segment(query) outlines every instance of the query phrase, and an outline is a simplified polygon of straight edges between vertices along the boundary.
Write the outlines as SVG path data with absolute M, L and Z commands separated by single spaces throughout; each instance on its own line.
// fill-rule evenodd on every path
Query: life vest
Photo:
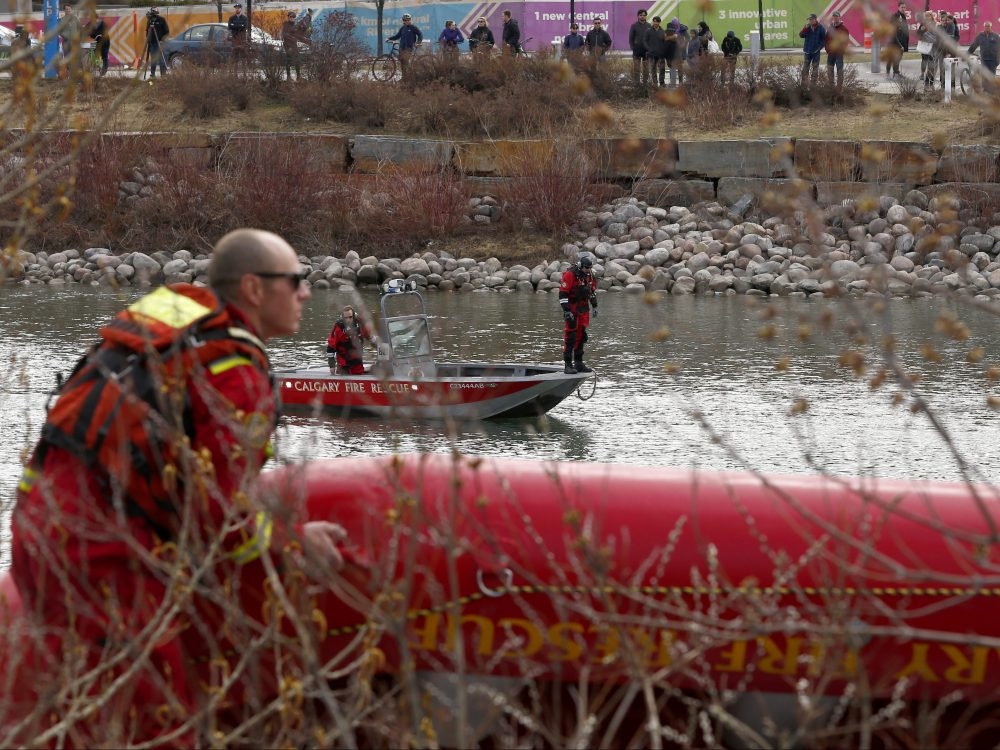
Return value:
M 334 354 L 338 358 L 343 360 L 343 365 L 349 368 L 363 365 L 362 352 L 362 340 L 366 332 L 356 320 L 350 327 L 341 317 L 335 324 L 328 341 L 328 354 Z M 343 336 L 337 336 L 337 328 L 342 332 Z
M 573 312 L 580 313 L 589 311 L 591 301 L 594 296 L 596 288 L 596 281 L 591 273 L 582 269 L 578 266 L 574 266 L 564 274 L 559 294 L 560 302 L 565 301 L 569 303 Z M 567 284 L 567 275 L 570 277 Z
M 108 499 L 120 495 L 128 514 L 144 518 L 163 539 L 170 539 L 180 517 L 179 498 L 184 497 L 183 481 L 191 465 L 189 445 L 194 433 L 189 387 L 190 382 L 247 363 L 269 374 L 269 361 L 262 342 L 245 328 L 237 327 L 213 291 L 184 283 L 158 289 L 119 313 L 100 332 L 101 340 L 79 361 L 48 415 L 31 465 L 40 470 L 47 446 L 61 447 L 96 469 L 95 474 L 107 485 Z

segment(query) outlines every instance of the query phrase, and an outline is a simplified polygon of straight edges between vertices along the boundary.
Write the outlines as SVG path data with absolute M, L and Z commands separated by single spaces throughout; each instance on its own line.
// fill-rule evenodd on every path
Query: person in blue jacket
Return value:
M 399 54 L 402 79 L 407 80 L 410 61 L 417 47 L 422 43 L 423 37 L 421 31 L 412 22 L 412 16 L 405 12 L 402 17 L 402 26 L 395 35 L 388 37 L 388 41 L 399 41 Z
M 456 60 L 459 53 L 458 45 L 464 43 L 465 39 L 453 20 L 446 20 L 444 29 L 439 36 L 438 42 L 445 56 L 452 60 Z
M 802 85 L 805 86 L 811 68 L 811 83 L 815 85 L 818 76 L 820 61 L 820 56 L 825 46 L 826 34 L 826 29 L 819 21 L 815 13 L 809 15 L 806 24 L 798 34 L 804 40 L 803 47 L 804 59 L 801 76 Z

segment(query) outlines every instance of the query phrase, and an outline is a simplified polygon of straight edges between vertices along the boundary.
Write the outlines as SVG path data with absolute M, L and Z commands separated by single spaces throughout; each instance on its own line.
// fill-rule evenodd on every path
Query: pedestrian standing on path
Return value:
M 917 29 L 917 50 L 921 55 L 921 76 L 924 82 L 925 89 L 933 87 L 935 71 L 934 56 L 937 38 L 937 21 L 936 14 L 932 11 L 926 11 Z
M 738 58 L 743 49 L 742 43 L 733 30 L 729 30 L 721 43 L 721 50 L 724 56 L 725 65 L 722 74 L 723 78 L 722 81 L 724 85 L 728 76 L 730 83 L 735 84 L 735 74 Z
M 799 33 L 800 38 L 804 39 L 803 48 L 804 60 L 801 75 L 802 87 L 807 84 L 807 76 L 811 79 L 811 83 L 815 85 L 817 80 L 821 53 L 824 49 L 826 36 L 826 29 L 819 21 L 817 15 L 814 13 L 809 15 L 807 22 Z
M 300 77 L 299 46 L 300 39 L 299 32 L 299 25 L 296 21 L 296 11 L 287 11 L 286 20 L 282 25 L 280 31 L 285 63 L 287 80 L 291 80 L 291 70 L 294 66 L 297 81 Z
M 909 51 L 909 41 L 908 10 L 905 2 L 900 2 L 895 13 L 890 18 L 890 22 L 893 28 L 893 32 L 886 49 L 886 76 L 901 77 L 900 64 L 904 53 Z
M 647 85 L 649 81 L 649 70 L 648 51 L 646 47 L 646 34 L 650 27 L 647 21 L 647 12 L 644 8 L 637 11 L 637 21 L 631 25 L 629 32 L 629 45 L 632 52 L 632 74 L 634 83 L 638 85 Z
M 446 20 L 444 28 L 438 38 L 438 42 L 445 59 L 453 63 L 458 59 L 459 52 L 458 45 L 465 42 L 464 36 L 453 20 Z
M 512 18 L 512 13 L 508 10 L 503 11 L 503 28 L 502 30 L 503 54 L 515 55 L 521 52 L 520 33 L 518 22 Z
M 477 22 L 477 26 L 469 35 L 469 42 L 470 52 L 488 53 L 495 44 L 495 39 L 492 32 L 488 27 L 486 17 L 480 17 Z
M 249 37 L 250 31 L 249 20 L 243 11 L 242 3 L 235 3 L 234 12 L 228 20 L 227 25 L 230 33 L 232 49 L 232 62 L 236 64 L 242 64 L 247 61 L 249 54 Z
M 645 45 L 651 69 L 651 84 L 665 87 L 665 70 L 667 51 L 666 38 L 666 31 L 661 25 L 661 17 L 653 16 L 652 23 L 646 33 Z
M 935 67 L 942 90 L 945 88 L 945 58 L 954 55 L 957 26 L 953 18 L 946 11 L 940 11 L 938 15 L 938 22 L 937 37 L 934 47 L 934 55 Z M 957 81 L 952 80 L 953 89 Z
M 585 39 L 579 32 L 579 26 L 576 22 L 570 25 L 570 33 L 563 38 L 562 51 L 564 56 L 569 62 L 571 66 L 575 71 L 579 71 L 583 66 L 583 57 L 585 46 Z
M 832 16 L 831 26 L 827 33 L 825 47 L 827 54 L 827 64 L 828 80 L 831 86 L 836 85 L 837 88 L 842 88 L 844 71 L 844 57 L 850 42 L 850 34 L 843 22 L 839 11 L 833 11 Z
M 410 63 L 416 49 L 422 42 L 422 31 L 412 23 L 412 16 L 408 13 L 404 13 L 401 20 L 402 26 L 396 34 L 388 37 L 388 41 L 399 41 L 399 56 L 401 71 L 401 77 L 404 82 L 409 80 L 409 71 Z
M 1000 36 L 992 31 L 992 24 L 989 20 L 983 24 L 983 31 L 978 34 L 968 49 L 969 55 L 974 54 L 978 49 L 982 65 L 995 75 L 1000 59 Z
M 593 58 L 593 64 L 595 70 L 601 63 L 605 55 L 611 48 L 612 44 L 612 40 L 609 34 L 603 27 L 603 21 L 599 18 L 593 18 L 593 28 L 586 34 L 585 41 L 588 52 Z

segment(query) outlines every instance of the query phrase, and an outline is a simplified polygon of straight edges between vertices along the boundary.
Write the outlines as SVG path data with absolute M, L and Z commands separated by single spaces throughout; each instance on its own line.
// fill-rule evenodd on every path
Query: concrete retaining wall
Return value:
M 598 180 L 627 185 L 644 201 L 662 206 L 716 199 L 728 205 L 747 195 L 762 202 L 806 196 L 826 205 L 868 195 L 888 194 L 901 197 L 908 189 L 938 185 L 954 191 L 957 183 L 970 200 L 996 202 L 1000 180 L 1000 145 L 948 145 L 940 152 L 924 143 L 773 138 L 751 140 L 679 141 L 669 139 L 595 138 L 573 141 L 535 140 L 457 141 L 361 134 L 352 137 L 329 134 L 294 133 L 274 134 L 239 133 L 219 136 L 172 132 L 103 134 L 102 146 L 142 147 L 147 153 L 179 163 L 213 167 L 226 164 L 236 154 L 275 148 L 305 150 L 310 161 L 333 174 L 373 174 L 386 169 L 424 170 L 449 168 L 468 177 L 500 180 L 522 176 L 526 168 L 552 158 L 590 157 Z

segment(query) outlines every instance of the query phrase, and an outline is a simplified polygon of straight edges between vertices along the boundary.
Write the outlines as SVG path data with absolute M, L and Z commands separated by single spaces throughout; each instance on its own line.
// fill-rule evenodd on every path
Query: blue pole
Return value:
M 58 77 L 57 60 L 59 53 L 59 41 L 56 32 L 59 22 L 59 0 L 45 0 L 44 9 L 44 23 L 46 40 L 44 52 L 45 78 L 54 78 Z

